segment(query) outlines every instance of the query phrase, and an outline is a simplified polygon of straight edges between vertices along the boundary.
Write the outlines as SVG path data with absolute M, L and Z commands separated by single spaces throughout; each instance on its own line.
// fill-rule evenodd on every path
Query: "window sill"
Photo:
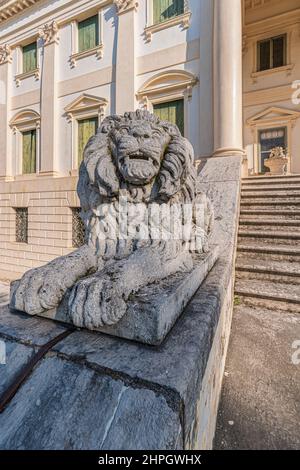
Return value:
M 24 174 L 16 175 L 14 179 L 16 180 L 14 181 L 26 181 L 35 179 L 37 177 L 37 173 L 28 173 Z
M 264 70 L 265 71 L 253 72 L 251 75 L 252 80 L 253 78 L 253 83 L 256 83 L 259 78 L 262 77 L 274 74 L 275 73 L 282 72 L 286 72 L 286 73 L 288 77 L 291 73 L 294 67 L 294 64 L 289 64 L 287 65 L 275 68 Z
M 31 71 L 19 74 L 18 73 L 15 77 L 16 86 L 19 86 L 21 81 L 28 78 L 33 77 L 37 80 L 41 79 L 40 78 L 40 69 L 38 68 Z
M 100 44 L 94 48 L 90 49 L 89 49 L 85 51 L 74 53 L 70 56 L 70 64 L 73 69 L 77 64 L 77 61 L 83 58 L 95 55 L 97 59 L 102 59 L 103 57 L 103 44 Z
M 188 11 L 178 16 L 177 16 L 165 21 L 145 27 L 144 31 L 146 42 L 151 42 L 152 38 L 152 34 L 163 30 L 177 25 L 181 25 L 182 29 L 189 29 L 192 13 Z

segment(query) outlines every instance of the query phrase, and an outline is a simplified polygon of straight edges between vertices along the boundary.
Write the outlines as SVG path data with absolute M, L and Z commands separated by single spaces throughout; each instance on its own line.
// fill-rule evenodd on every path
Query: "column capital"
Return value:
M 57 24 L 55 20 L 50 23 L 46 23 L 39 31 L 39 37 L 44 40 L 44 46 L 46 46 L 53 43 L 58 43 L 59 39 L 58 34 L 59 29 Z
M 10 63 L 12 62 L 12 58 L 11 53 L 12 52 L 11 47 L 7 44 L 3 44 L 5 45 L 0 45 L 0 64 Z
M 114 4 L 116 5 L 118 15 L 122 14 L 130 10 L 134 10 L 133 9 L 136 11 L 138 7 L 138 1 L 136 0 L 114 0 Z

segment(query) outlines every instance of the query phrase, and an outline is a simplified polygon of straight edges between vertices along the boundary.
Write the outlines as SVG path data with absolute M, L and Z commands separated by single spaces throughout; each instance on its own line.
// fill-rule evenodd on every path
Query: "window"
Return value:
M 24 131 L 22 133 L 22 173 L 27 174 L 36 173 L 36 129 L 32 129 L 34 130 Z
M 85 20 L 78 23 L 78 52 L 83 52 L 94 48 L 99 45 L 99 24 L 98 15 L 89 18 Z
M 16 242 L 21 243 L 28 243 L 28 208 L 17 208 L 15 209 L 16 215 Z
M 27 73 L 33 71 L 37 69 L 37 43 L 36 42 L 23 46 L 22 50 L 23 64 L 23 73 Z
M 153 23 L 155 24 L 160 23 L 169 19 L 180 15 L 184 13 L 184 0 L 153 0 Z
M 260 150 L 260 167 L 259 169 L 262 174 L 270 170 L 264 166 L 264 161 L 269 158 L 270 153 L 273 148 L 277 147 L 281 147 L 285 148 L 287 147 L 286 128 L 285 127 L 281 128 L 263 130 L 259 132 Z
M 72 245 L 74 248 L 78 248 L 82 246 L 84 244 L 85 240 L 85 227 L 83 222 L 80 216 L 81 209 L 77 207 L 73 207 L 75 208 L 71 208 L 72 212 Z
M 280 67 L 286 65 L 287 45 L 287 40 L 286 35 L 282 35 L 273 38 L 261 41 L 258 44 L 258 71 L 262 71 Z
M 184 135 L 184 99 L 162 103 L 157 104 L 153 106 L 154 114 L 158 116 L 162 120 L 168 121 L 172 123 L 177 125 L 182 135 Z
M 95 135 L 98 127 L 98 117 L 93 117 L 95 118 L 82 119 L 84 120 L 78 120 L 78 166 L 83 159 L 83 155 L 84 149 L 88 141 L 91 136 Z

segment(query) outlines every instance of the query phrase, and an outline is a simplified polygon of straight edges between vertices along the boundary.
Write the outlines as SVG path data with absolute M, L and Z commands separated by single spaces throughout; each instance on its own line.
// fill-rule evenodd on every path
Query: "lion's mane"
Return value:
M 173 204 L 173 203 L 188 204 L 194 203 L 197 198 L 196 173 L 194 162 L 194 151 L 189 141 L 182 136 L 177 126 L 161 120 L 150 112 L 141 110 L 134 112 L 126 113 L 122 116 L 115 115 L 105 118 L 98 129 L 96 135 L 90 138 L 84 150 L 84 157 L 80 167 L 79 181 L 77 189 L 82 209 L 82 216 L 89 233 L 92 231 L 93 217 L 101 203 L 113 203 L 118 199 L 121 190 L 127 192 L 133 202 L 151 202 Z M 140 187 L 125 182 L 122 176 L 118 171 L 111 149 L 116 132 L 122 127 L 129 127 L 137 121 L 149 121 L 169 135 L 170 141 L 165 151 L 158 174 L 153 182 Z M 206 228 L 210 232 L 211 215 Z M 209 204 L 208 211 L 212 210 Z

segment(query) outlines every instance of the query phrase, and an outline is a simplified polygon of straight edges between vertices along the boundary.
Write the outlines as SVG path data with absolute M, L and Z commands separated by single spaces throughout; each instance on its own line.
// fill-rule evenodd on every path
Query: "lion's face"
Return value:
M 159 125 L 155 123 L 140 120 L 122 124 L 118 129 L 114 129 L 112 133 L 112 140 L 111 149 L 115 162 L 120 173 L 126 182 L 139 186 L 149 183 L 158 175 L 164 155 L 166 149 L 171 139 L 170 135 Z

